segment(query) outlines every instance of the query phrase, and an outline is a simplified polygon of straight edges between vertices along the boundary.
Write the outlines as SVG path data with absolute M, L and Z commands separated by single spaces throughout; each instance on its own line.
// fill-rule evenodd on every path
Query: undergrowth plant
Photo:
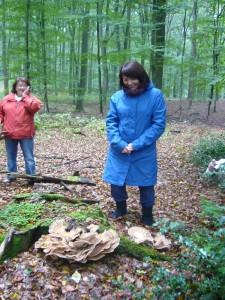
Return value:
M 171 233 L 179 242 L 181 249 L 181 257 L 174 262 L 174 269 L 170 270 L 166 268 L 161 267 L 155 271 L 154 276 L 152 280 L 155 285 L 153 292 L 157 299 L 168 300 L 176 299 L 185 300 L 193 299 L 210 300 L 220 300 L 225 299 L 225 227 L 224 229 L 225 219 L 223 215 L 225 207 L 221 207 L 202 198 L 203 208 L 202 216 L 206 222 L 210 226 L 196 229 L 190 233 L 181 226 L 181 234 L 179 231 L 179 226 L 175 226 L 175 230 Z M 164 232 L 171 231 L 171 227 L 174 228 L 172 223 L 168 223 L 162 228 Z M 212 212 L 208 215 L 209 210 Z
M 44 212 L 44 208 L 42 203 L 21 203 L 19 204 L 12 204 L 7 206 L 0 211 L 0 222 L 6 222 L 11 226 L 17 227 L 18 228 L 22 227 L 31 226 L 42 216 Z
M 86 127 L 86 128 L 90 128 L 99 132 L 105 132 L 105 121 L 103 120 L 92 117 L 93 118 L 82 117 L 76 116 L 76 117 L 71 114 L 62 113 L 60 114 L 39 114 L 35 115 L 35 126 L 37 130 L 52 128 L 57 128 L 61 130 L 64 130 L 80 128 L 82 129 Z
M 190 155 L 190 160 L 195 164 L 202 168 L 206 169 L 211 160 L 214 159 L 218 160 L 222 158 L 225 158 L 225 136 L 219 135 L 221 136 L 217 136 L 210 133 L 209 137 L 202 139 L 199 140 L 197 144 L 195 144 Z

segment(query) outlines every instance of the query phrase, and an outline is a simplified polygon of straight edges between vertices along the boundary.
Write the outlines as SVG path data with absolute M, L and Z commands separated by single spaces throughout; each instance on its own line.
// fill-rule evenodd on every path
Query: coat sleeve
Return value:
M 23 97 L 23 99 L 24 105 L 27 110 L 32 114 L 34 114 L 38 112 L 41 108 L 42 104 L 41 101 L 34 96 L 30 94 Z
M 166 107 L 164 99 L 162 94 L 161 91 L 155 95 L 153 111 L 153 116 L 151 122 L 152 124 L 150 128 L 146 129 L 144 133 L 138 138 L 132 142 L 132 145 L 134 149 L 138 151 L 139 150 L 143 149 L 143 148 L 152 144 L 159 139 L 159 138 L 163 133 L 165 129 L 166 125 Z
M 120 135 L 118 127 L 119 127 L 119 118 L 117 112 L 116 105 L 111 99 L 110 102 L 110 109 L 107 115 L 106 120 L 107 136 L 110 143 L 110 146 L 117 150 L 121 152 L 126 146 L 127 144 L 128 143 L 123 140 L 122 140 Z

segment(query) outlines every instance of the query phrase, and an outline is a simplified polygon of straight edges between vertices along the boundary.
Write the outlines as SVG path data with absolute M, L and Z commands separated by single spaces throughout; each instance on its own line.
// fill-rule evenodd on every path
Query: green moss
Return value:
M 0 245 L 2 243 L 5 238 L 5 234 L 0 234 Z
M 17 236 L 15 235 L 12 239 L 11 243 L 7 246 L 0 260 L 0 262 L 2 262 L 6 259 L 8 258 L 12 258 L 16 256 L 20 253 L 27 250 L 30 247 L 24 247 L 23 238 L 22 236 Z M 27 239 L 26 244 L 27 246 L 27 242 L 29 242 Z
M 45 224 L 49 225 L 56 216 L 57 218 L 60 214 L 65 215 L 67 211 L 70 211 L 78 206 L 83 205 L 80 203 L 75 204 L 77 205 L 72 204 L 64 203 L 54 201 L 48 202 L 41 201 L 41 202 L 32 203 L 28 202 L 11 203 L 3 207 L 0 211 L 0 224 L 5 224 L 4 228 L 6 229 L 11 226 L 16 227 L 16 229 L 21 231 L 26 230 L 33 227 L 41 224 Z
M 13 196 L 13 200 L 18 201 L 25 199 L 29 199 L 33 196 L 35 195 L 36 197 L 41 196 L 37 193 L 21 193 L 23 194 L 18 194 Z
M 86 210 L 82 210 L 74 212 L 68 215 L 71 217 L 76 219 L 80 221 L 84 221 L 88 218 L 90 218 L 96 220 L 96 219 L 102 221 L 102 223 L 106 226 L 107 226 L 109 225 L 108 221 L 106 217 L 102 211 L 101 209 L 93 207 L 88 206 Z
M 64 198 L 66 197 L 60 194 L 51 194 L 47 193 L 49 194 L 41 194 L 40 197 L 41 199 L 51 201 L 56 201 Z
M 65 201 L 63 200 L 67 198 L 63 195 L 59 194 L 41 194 L 40 197 L 40 199 L 50 201 Z M 69 203 L 70 203 L 76 207 L 82 206 L 86 206 L 88 205 L 81 201 L 84 199 L 80 198 L 69 198 L 68 204 Z
M 120 245 L 116 248 L 116 252 L 119 254 L 124 254 L 135 258 L 141 260 L 145 258 L 146 257 L 151 257 L 155 259 L 162 260 L 170 261 L 171 259 L 170 257 L 155 250 L 151 248 L 150 248 L 146 245 L 141 245 L 131 241 L 127 238 L 123 236 L 120 236 Z
M 78 182 L 80 181 L 80 177 L 78 176 L 68 176 L 65 178 L 71 181 Z

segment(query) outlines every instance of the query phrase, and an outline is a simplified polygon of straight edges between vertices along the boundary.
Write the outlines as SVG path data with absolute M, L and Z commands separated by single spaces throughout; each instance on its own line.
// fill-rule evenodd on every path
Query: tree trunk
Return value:
M 46 49 L 46 45 L 45 26 L 45 0 L 42 0 L 41 19 L 41 33 L 42 43 L 41 41 L 42 47 L 42 52 L 43 72 L 43 76 L 44 94 L 44 107 L 46 112 L 49 112 L 48 98 L 47 87 L 47 64 Z
M 29 32 L 30 16 L 30 0 L 27 0 L 26 15 L 26 68 L 27 78 L 30 79 L 30 63 L 29 46 Z
M 100 112 L 100 114 L 103 114 L 103 100 L 102 95 L 103 97 L 102 82 L 101 66 L 100 49 L 100 22 L 98 17 L 97 19 L 97 52 L 98 70 L 98 78 L 99 94 Z M 102 14 L 102 9 L 100 5 L 99 1 L 97 1 L 97 16 L 101 16 L 99 15 Z
M 4 69 L 2 69 L 4 81 L 4 93 L 8 93 L 9 86 L 8 77 L 8 59 L 6 53 L 7 52 L 6 41 L 5 20 L 5 0 L 2 0 L 2 27 L 1 31 L 2 35 L 2 68 Z
M 186 46 L 186 30 L 187 32 L 186 23 L 187 13 L 186 9 L 185 9 L 183 21 L 183 27 L 182 44 L 181 62 L 180 76 L 179 93 L 180 111 L 180 118 L 181 116 L 182 109 L 183 91 L 183 79 L 184 75 L 183 68 L 184 58 Z
M 191 108 L 192 104 L 192 101 L 194 97 L 194 92 L 195 88 L 194 86 L 196 74 L 195 67 L 195 63 L 197 56 L 196 38 L 195 38 L 197 31 L 197 24 L 198 6 L 198 2 L 196 1 L 194 2 L 193 13 L 193 31 L 191 41 L 191 63 L 189 80 L 188 93 L 189 104 L 189 108 Z
M 154 28 L 152 31 L 152 39 L 151 37 L 152 46 L 154 49 L 151 53 L 151 59 L 152 79 L 154 85 L 160 89 L 162 89 L 163 77 L 163 65 L 164 61 L 165 39 L 165 28 L 166 12 L 165 10 L 166 0 L 153 0 L 153 10 L 152 19 Z
M 140 42 L 142 46 L 145 46 L 148 42 L 150 40 L 149 31 L 150 33 L 150 28 L 149 23 L 150 25 L 149 14 L 148 7 L 146 6 L 143 7 L 145 8 L 141 8 L 141 4 L 140 3 L 139 12 L 140 18 L 141 34 L 141 38 Z M 145 63 L 145 56 L 144 53 L 141 59 L 141 63 L 143 67 Z M 151 67 L 150 65 L 149 74 L 151 73 Z
M 82 35 L 81 56 L 81 60 L 80 79 L 78 91 L 78 97 L 76 107 L 76 111 L 82 111 L 84 110 L 83 105 L 84 96 L 87 82 L 87 68 L 88 58 L 87 54 L 88 54 L 89 34 L 89 22 L 90 4 L 89 2 L 85 2 L 85 12 L 83 17 L 82 26 Z
M 124 50 L 126 50 L 130 48 L 130 31 L 131 15 L 131 8 L 128 4 L 127 11 L 127 19 L 126 23 L 125 32 L 124 38 L 125 36 L 124 45 Z
M 215 31 L 214 36 L 214 40 L 213 59 L 213 69 L 215 78 L 219 74 L 220 60 L 219 61 L 221 49 L 223 49 L 222 45 L 224 45 L 225 39 L 223 30 L 219 29 L 224 27 L 224 21 L 221 20 L 221 17 L 224 16 L 225 9 L 225 5 L 222 6 L 224 7 L 220 7 L 220 3 L 218 1 L 217 4 L 217 8 L 215 8 L 216 13 L 216 17 L 214 20 Z M 225 80 L 221 79 L 215 84 L 215 95 L 213 109 L 214 114 L 216 111 L 216 104 L 219 98 L 219 91 L 221 83 L 222 82 L 223 87 L 224 85 L 224 81 Z

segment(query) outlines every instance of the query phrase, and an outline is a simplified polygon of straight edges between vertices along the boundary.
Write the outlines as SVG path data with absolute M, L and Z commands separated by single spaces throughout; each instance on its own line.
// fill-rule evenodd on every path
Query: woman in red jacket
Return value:
M 25 168 L 26 174 L 35 175 L 34 144 L 35 127 L 34 122 L 34 114 L 38 112 L 42 105 L 41 101 L 32 95 L 30 93 L 30 83 L 28 79 L 23 77 L 20 77 L 15 80 L 11 93 L 4 97 L 0 103 L 0 122 L 3 123 L 3 129 L 7 134 L 5 141 L 6 150 L 7 154 L 7 162 L 8 172 L 17 172 L 17 157 L 18 145 L 19 143 L 23 153 L 25 164 Z M 16 180 L 11 176 L 7 176 L 4 182 L 8 182 Z

